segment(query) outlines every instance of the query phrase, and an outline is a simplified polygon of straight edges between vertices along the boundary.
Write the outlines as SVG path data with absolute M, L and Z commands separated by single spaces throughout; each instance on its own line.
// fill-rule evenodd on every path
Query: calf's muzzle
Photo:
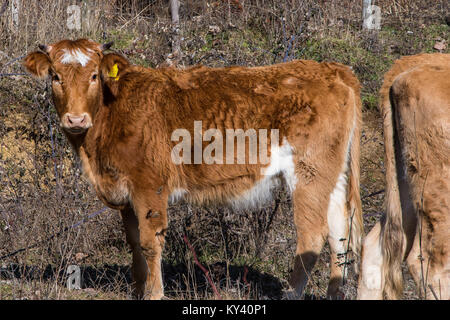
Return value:
M 63 128 L 72 133 L 81 133 L 83 132 L 92 126 L 92 123 L 90 117 L 87 113 L 77 114 L 66 113 L 63 117 L 62 121 L 61 122 Z

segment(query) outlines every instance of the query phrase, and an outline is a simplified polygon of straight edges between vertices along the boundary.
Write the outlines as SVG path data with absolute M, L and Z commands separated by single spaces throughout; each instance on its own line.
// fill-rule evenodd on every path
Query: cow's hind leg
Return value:
M 121 209 L 121 214 L 123 222 L 126 235 L 126 239 L 132 251 L 133 261 L 132 265 L 133 287 L 133 296 L 138 299 L 143 298 L 145 287 L 145 283 L 147 276 L 147 265 L 143 254 L 141 249 L 140 242 L 138 223 L 137 218 L 132 208 L 127 208 L 122 210 Z
M 422 213 L 418 223 L 412 248 L 407 257 L 407 263 L 409 270 L 413 277 L 419 292 L 419 296 L 426 299 L 450 300 L 450 256 L 448 250 L 448 239 L 450 239 L 450 233 L 448 225 L 445 221 L 448 217 L 442 217 L 439 223 L 434 223 L 428 217 L 424 217 Z M 434 212 L 434 216 L 444 215 L 443 214 Z M 433 213 L 428 213 L 429 216 L 433 216 Z
M 382 285 L 383 277 L 382 268 L 383 260 L 381 244 L 381 225 L 379 221 L 364 239 L 363 244 L 361 262 L 361 266 L 358 289 L 358 300 L 379 300 L 383 299 L 383 292 Z
M 301 298 L 304 289 L 310 276 L 310 273 L 316 262 L 324 245 L 326 236 L 328 232 L 326 221 L 326 208 L 325 201 L 321 201 L 320 196 L 312 194 L 303 188 L 297 188 L 294 192 L 293 196 L 294 212 L 294 221 L 296 226 L 297 236 L 297 245 L 294 266 L 289 282 L 291 286 L 294 290 L 287 293 L 287 299 Z
M 329 299 L 337 299 L 341 298 L 339 290 L 343 283 L 343 279 L 347 276 L 348 262 L 349 240 L 350 242 L 349 228 L 350 222 L 347 205 L 347 178 L 345 173 L 342 173 L 339 177 L 335 187 L 330 196 L 327 217 L 329 231 L 328 240 L 330 247 L 331 264 L 330 267 L 330 280 L 327 295 Z

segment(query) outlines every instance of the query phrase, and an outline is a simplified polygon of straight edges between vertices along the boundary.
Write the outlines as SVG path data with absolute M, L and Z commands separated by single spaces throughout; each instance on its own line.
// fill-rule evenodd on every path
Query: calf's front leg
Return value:
M 138 220 L 133 209 L 130 207 L 128 207 L 122 210 L 121 209 L 121 214 L 125 232 L 127 242 L 130 246 L 132 253 L 133 260 L 132 265 L 133 289 L 133 297 L 137 299 L 142 299 L 144 296 L 145 286 L 147 275 L 147 264 L 141 248 L 138 224 Z
M 145 288 L 143 296 L 144 299 L 156 300 L 161 299 L 164 295 L 161 267 L 161 258 L 165 240 L 165 235 L 168 226 L 167 211 L 167 195 L 155 193 L 150 195 L 146 194 L 137 201 L 132 203 L 137 214 L 139 229 L 139 236 L 140 246 L 147 265 L 147 277 L 145 283 Z

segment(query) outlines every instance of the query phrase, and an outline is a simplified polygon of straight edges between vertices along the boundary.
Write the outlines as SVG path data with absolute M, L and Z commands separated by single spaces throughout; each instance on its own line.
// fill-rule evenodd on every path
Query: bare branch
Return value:
M 172 41 L 171 39 L 172 52 L 165 61 L 169 65 L 177 65 L 181 59 L 182 56 L 181 51 L 181 41 L 179 21 L 179 0 L 169 0 L 170 11 L 171 15 L 172 28 L 171 35 Z

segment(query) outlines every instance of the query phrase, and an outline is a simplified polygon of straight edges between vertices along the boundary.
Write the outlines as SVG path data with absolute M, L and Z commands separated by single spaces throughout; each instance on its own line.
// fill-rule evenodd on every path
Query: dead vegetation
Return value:
M 81 30 L 70 30 L 67 26 L 67 7 L 72 1 L 45 1 L 21 1 L 18 24 L 14 24 L 9 4 L 3 9 L 4 1 L 0 1 L 0 143 L 0 256 L 37 244 L 36 246 L 0 260 L 0 299 L 125 299 L 131 297 L 130 256 L 118 213 L 109 209 L 84 223 L 77 223 L 103 207 L 85 180 L 80 177 L 80 165 L 59 129 L 58 120 L 50 102 L 47 84 L 21 75 L 20 57 L 41 43 L 50 43 L 63 38 L 89 37 L 98 41 L 115 41 L 115 48 L 135 63 L 155 67 L 163 63 L 171 51 L 169 38 L 170 18 L 166 1 L 112 0 L 81 2 Z M 210 66 L 246 65 L 251 66 L 276 63 L 296 58 L 343 62 L 352 66 L 363 86 L 364 118 L 361 159 L 362 175 L 361 187 L 366 232 L 383 215 L 384 181 L 382 126 L 377 110 L 378 92 L 384 73 L 395 59 L 402 55 L 436 51 L 436 43 L 448 43 L 449 26 L 445 23 L 448 1 L 375 1 L 382 9 L 382 28 L 378 33 L 361 31 L 361 2 L 329 0 L 316 1 L 228 0 L 207 1 L 187 0 L 181 3 L 180 14 L 182 66 L 201 63 Z M 163 271 L 166 294 L 170 299 L 213 299 L 218 297 L 193 259 L 193 254 L 182 238 L 187 236 L 201 264 L 206 267 L 221 297 L 228 299 L 280 299 L 293 263 L 295 236 L 290 199 L 283 190 L 278 190 L 280 202 L 258 212 L 234 212 L 224 208 L 202 208 L 180 203 L 169 208 L 170 230 L 167 238 Z M 305 298 L 324 299 L 329 275 L 328 252 L 325 248 L 307 286 Z M 80 265 L 83 279 L 81 290 L 66 290 L 67 265 Z M 343 290 L 346 299 L 354 299 L 356 295 L 356 275 L 351 272 Z M 405 299 L 418 299 L 414 285 L 409 281 L 405 289 Z M 441 51 L 449 52 L 448 46 Z

